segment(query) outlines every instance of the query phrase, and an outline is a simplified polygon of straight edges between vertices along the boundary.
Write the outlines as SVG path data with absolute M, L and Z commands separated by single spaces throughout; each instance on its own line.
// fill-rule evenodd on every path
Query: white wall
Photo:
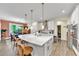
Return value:
M 62 20 L 61 29 L 61 40 L 67 40 L 67 28 L 66 25 L 67 27 L 67 22 L 63 21 Z
M 54 20 L 54 35 L 57 36 L 57 22 L 58 21 Z
M 61 22 L 60 26 L 61 24 L 61 40 L 67 40 L 67 29 L 66 25 L 67 27 L 67 22 L 68 18 L 60 18 L 59 20 L 59 18 L 55 20 L 54 23 L 54 29 L 55 27 L 54 31 L 54 35 L 58 36 L 57 35 L 57 22 L 60 21 Z

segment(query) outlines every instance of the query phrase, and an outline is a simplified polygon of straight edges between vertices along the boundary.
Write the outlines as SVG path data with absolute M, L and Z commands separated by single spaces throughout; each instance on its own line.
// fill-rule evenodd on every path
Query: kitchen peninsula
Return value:
M 35 56 L 49 56 L 51 54 L 52 50 L 52 47 L 53 43 L 52 45 L 53 41 L 53 34 L 45 35 L 39 35 L 29 34 L 25 34 L 23 35 L 19 35 L 19 39 L 20 38 L 25 41 L 26 41 L 26 45 L 28 45 L 32 47 L 33 47 L 33 51 L 32 55 Z

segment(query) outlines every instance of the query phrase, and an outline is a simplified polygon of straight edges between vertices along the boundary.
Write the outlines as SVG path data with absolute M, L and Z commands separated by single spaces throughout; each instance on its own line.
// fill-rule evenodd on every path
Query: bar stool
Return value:
M 22 44 L 23 45 L 18 45 L 17 47 L 18 51 L 17 49 L 17 55 L 22 56 L 32 56 L 32 54 L 33 48 L 31 46 L 27 46 Z
M 22 45 L 17 45 L 17 55 L 19 56 L 23 56 L 23 50 L 21 46 Z
M 14 42 L 14 46 L 17 46 L 17 44 L 21 44 L 21 40 L 22 41 L 20 38 L 16 38 Z
M 23 53 L 24 56 L 32 56 L 32 54 L 33 48 L 30 46 L 24 46 Z

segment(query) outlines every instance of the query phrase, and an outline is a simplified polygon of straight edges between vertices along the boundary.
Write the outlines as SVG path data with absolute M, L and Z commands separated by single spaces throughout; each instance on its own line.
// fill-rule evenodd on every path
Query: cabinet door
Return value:
M 44 51 L 45 56 L 48 56 L 49 46 L 48 42 L 47 41 L 44 47 L 45 53 Z
M 53 47 L 53 42 L 52 38 L 51 38 L 48 43 L 48 55 L 50 55 L 52 51 Z
M 44 52 L 45 50 L 44 51 L 44 46 L 39 46 L 34 44 L 28 43 L 28 46 L 31 46 L 33 48 L 32 55 L 35 56 L 45 56 Z
M 77 50 L 77 40 L 75 39 L 73 39 L 73 44 Z
M 52 41 L 52 39 L 48 41 L 45 45 L 45 55 L 49 56 L 51 54 L 53 46 L 52 48 L 53 39 Z

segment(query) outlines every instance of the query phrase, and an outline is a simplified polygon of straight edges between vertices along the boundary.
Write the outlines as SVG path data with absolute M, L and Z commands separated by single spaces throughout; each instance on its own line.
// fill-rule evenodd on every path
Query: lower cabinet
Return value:
M 52 44 L 53 46 L 52 42 L 53 44 L 53 39 L 52 39 L 47 42 L 42 46 L 34 45 L 36 44 L 27 43 L 25 44 L 31 46 L 33 49 L 32 56 L 49 56 L 51 53 L 53 48 Z
M 45 55 L 49 56 L 51 54 L 53 47 L 53 43 L 52 39 L 48 41 L 45 45 Z

